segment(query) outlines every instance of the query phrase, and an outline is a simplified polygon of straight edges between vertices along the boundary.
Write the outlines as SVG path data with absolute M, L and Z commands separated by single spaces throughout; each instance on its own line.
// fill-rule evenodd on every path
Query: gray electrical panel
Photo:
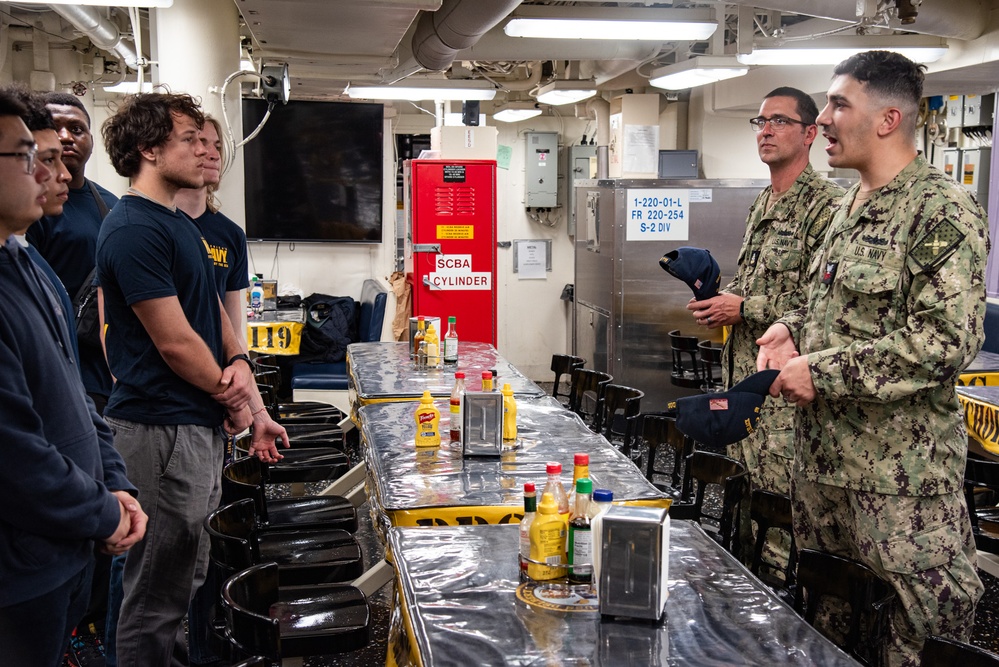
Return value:
M 962 151 L 958 148 L 948 148 L 943 150 L 944 164 L 944 173 L 958 182 L 962 182 Z
M 956 128 L 963 127 L 964 103 L 964 95 L 949 95 L 946 100 L 946 123 L 948 128 Z
M 567 174 L 565 181 L 567 196 L 568 217 L 567 232 L 569 237 L 575 237 L 576 219 L 576 204 L 574 191 L 578 182 L 596 178 L 596 145 L 572 145 L 567 148 L 566 170 Z
M 964 95 L 963 127 L 986 126 L 991 127 L 993 124 L 993 119 L 995 104 L 995 93 L 991 93 L 984 95 Z
M 558 132 L 530 132 L 525 133 L 527 153 L 525 163 L 525 206 L 529 208 L 558 208 Z
M 961 182 L 965 188 L 974 194 L 980 204 L 987 207 L 988 197 L 988 190 L 990 175 L 991 148 L 981 147 L 964 149 L 962 156 Z

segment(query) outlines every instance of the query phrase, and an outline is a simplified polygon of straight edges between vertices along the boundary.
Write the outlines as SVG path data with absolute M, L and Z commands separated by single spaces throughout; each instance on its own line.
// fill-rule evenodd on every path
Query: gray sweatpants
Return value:
M 124 594 L 117 634 L 117 654 L 120 667 L 166 667 L 171 664 L 178 632 L 194 593 L 204 580 L 208 558 L 208 537 L 203 528 L 205 516 L 219 505 L 222 461 L 221 441 L 213 428 L 189 425 L 147 425 L 107 417 L 115 436 L 114 444 L 126 463 L 128 477 L 139 490 L 138 499 L 149 518 L 145 538 L 128 552 L 124 573 Z

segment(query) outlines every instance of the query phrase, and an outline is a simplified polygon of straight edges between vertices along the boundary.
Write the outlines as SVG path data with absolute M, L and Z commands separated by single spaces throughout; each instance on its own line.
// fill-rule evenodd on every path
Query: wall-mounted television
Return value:
M 249 241 L 304 242 L 347 242 L 378 243 L 382 241 L 383 157 L 383 104 L 292 101 L 285 105 L 277 104 L 259 135 L 243 147 L 245 178 L 246 234 Z M 242 102 L 243 127 L 247 134 L 256 127 L 266 112 L 267 101 L 247 99 Z

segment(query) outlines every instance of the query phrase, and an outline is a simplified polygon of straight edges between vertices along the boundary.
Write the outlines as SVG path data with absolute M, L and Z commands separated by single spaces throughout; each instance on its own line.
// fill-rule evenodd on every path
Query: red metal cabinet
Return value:
M 406 270 L 413 287 L 413 315 L 438 316 L 445 331 L 448 316 L 456 315 L 459 340 L 497 344 L 496 254 L 496 162 L 491 160 L 410 160 L 405 163 L 405 214 L 407 222 Z

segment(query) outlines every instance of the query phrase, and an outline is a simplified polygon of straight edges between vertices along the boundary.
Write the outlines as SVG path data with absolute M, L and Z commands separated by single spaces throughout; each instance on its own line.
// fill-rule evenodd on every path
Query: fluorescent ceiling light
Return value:
M 140 89 L 140 84 L 136 81 L 123 81 L 111 86 L 103 88 L 105 92 L 113 93 L 126 94 L 150 93 L 153 89 L 152 83 L 148 81 L 143 82 Z
M 134 7 L 147 8 L 168 8 L 173 6 L 173 0 L 16 0 L 17 4 L 62 5 L 67 5 L 71 4 L 76 5 Z
M 517 122 L 538 116 L 542 113 L 541 109 L 537 108 L 536 104 L 531 102 L 509 102 L 495 110 L 492 116 L 495 121 L 506 122 Z
M 718 24 L 710 10 L 670 10 L 615 8 L 611 9 L 575 7 L 570 10 L 563 7 L 530 5 L 517 9 L 504 27 L 505 34 L 512 37 L 570 39 L 596 39 L 664 41 L 683 40 L 688 41 L 705 40 L 717 30 Z
M 469 80 L 457 81 L 439 80 L 407 80 L 399 85 L 383 86 L 370 86 L 366 85 L 350 86 L 346 92 L 353 99 L 372 99 L 418 101 L 455 100 L 461 101 L 474 100 L 493 100 L 497 91 L 491 83 Z
M 799 42 L 780 42 L 774 39 L 756 40 L 751 54 L 737 54 L 738 62 L 749 65 L 834 65 L 858 53 L 870 50 L 884 50 L 896 52 L 918 63 L 934 62 L 943 57 L 948 48 L 945 40 L 935 37 L 919 35 L 892 35 L 884 36 L 871 35 L 867 36 L 834 36 Z
M 652 86 L 669 90 L 682 90 L 744 75 L 749 71 L 749 67 L 741 64 L 734 58 L 727 56 L 696 56 L 685 61 L 659 68 L 652 72 L 649 82 Z
M 569 80 L 557 80 L 540 87 L 536 98 L 538 102 L 551 105 L 560 105 L 576 103 L 587 99 L 596 95 L 596 87 L 592 81 Z

